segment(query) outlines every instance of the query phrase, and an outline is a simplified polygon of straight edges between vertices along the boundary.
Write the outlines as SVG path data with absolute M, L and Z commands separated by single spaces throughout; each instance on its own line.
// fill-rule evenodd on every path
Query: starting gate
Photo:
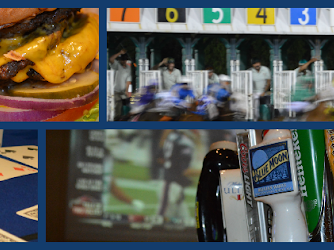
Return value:
M 114 119 L 115 102 L 114 101 L 114 70 L 107 70 L 107 121 L 113 121 Z
M 206 91 L 208 86 L 208 71 L 206 70 L 199 70 L 195 71 L 187 71 L 187 78 L 188 76 L 191 80 L 190 86 L 194 92 L 195 96 L 199 97 L 200 96 L 204 94 L 205 94 Z
M 254 120 L 254 101 L 253 90 L 252 71 L 247 70 L 241 71 L 240 68 L 240 64 L 239 60 L 231 60 L 231 89 L 233 94 L 238 94 L 243 97 L 244 97 L 246 101 L 245 103 L 245 107 L 243 107 L 243 111 L 244 109 L 246 114 L 245 120 Z
M 316 61 L 314 64 L 315 74 L 315 90 L 316 94 L 324 93 L 328 88 L 330 88 L 334 79 L 334 70 L 323 70 L 323 62 L 321 59 L 320 61 Z M 333 98 L 329 98 L 329 103 L 328 101 L 329 106 L 334 107 L 334 102 Z
M 273 63 L 273 102 L 274 108 L 280 111 L 287 110 L 289 113 L 289 117 L 295 117 L 296 113 L 292 111 L 291 101 L 292 103 L 292 95 L 295 93 L 296 74 L 294 70 L 287 70 L 283 71 L 283 61 L 274 60 Z
M 161 73 L 159 70 L 149 70 L 149 60 L 147 59 L 139 59 L 139 88 L 141 88 L 149 85 L 154 82 L 156 83 L 157 82 L 158 84 L 157 89 L 158 87 L 157 92 L 159 92 L 162 90 L 162 86 Z

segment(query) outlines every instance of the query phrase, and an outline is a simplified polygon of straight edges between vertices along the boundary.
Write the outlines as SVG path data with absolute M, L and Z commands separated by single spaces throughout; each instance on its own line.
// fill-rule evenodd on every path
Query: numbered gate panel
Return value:
M 329 25 L 330 22 L 329 17 L 329 9 L 305 8 L 289 8 L 289 26 L 292 33 L 314 33 L 330 32 L 331 29 Z M 323 18 L 327 15 L 327 19 Z
M 109 8 L 109 21 L 111 22 L 130 23 L 140 23 L 140 8 Z
M 178 23 L 185 24 L 186 22 L 186 8 L 157 8 L 156 11 L 156 22 L 159 23 Z
M 231 24 L 231 8 L 203 8 L 203 17 L 202 15 L 203 23 L 206 24 Z
M 155 25 L 159 30 L 161 32 L 175 32 L 180 33 L 184 32 L 189 29 L 188 28 L 187 24 L 189 12 L 190 9 L 184 8 L 156 8 L 155 11 Z
M 275 25 L 275 8 L 247 8 L 247 18 L 246 18 L 248 26 L 249 25 Z
M 290 24 L 293 25 L 311 25 L 315 26 L 317 23 L 317 9 L 315 8 L 290 8 Z

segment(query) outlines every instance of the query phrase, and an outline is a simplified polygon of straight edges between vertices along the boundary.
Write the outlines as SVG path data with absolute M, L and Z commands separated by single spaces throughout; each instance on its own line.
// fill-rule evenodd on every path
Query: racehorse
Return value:
M 304 120 L 307 121 L 334 121 L 334 108 L 327 108 L 324 102 L 322 102 L 313 110 L 305 114 Z

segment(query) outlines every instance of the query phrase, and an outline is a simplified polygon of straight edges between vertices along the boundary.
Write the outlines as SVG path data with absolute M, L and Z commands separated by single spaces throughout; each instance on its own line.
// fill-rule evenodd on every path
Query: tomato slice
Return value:
M 76 108 L 69 109 L 58 115 L 52 118 L 45 120 L 46 121 L 74 121 L 78 119 L 84 115 L 84 112 L 89 110 L 100 100 L 98 99 L 94 101 L 83 106 Z

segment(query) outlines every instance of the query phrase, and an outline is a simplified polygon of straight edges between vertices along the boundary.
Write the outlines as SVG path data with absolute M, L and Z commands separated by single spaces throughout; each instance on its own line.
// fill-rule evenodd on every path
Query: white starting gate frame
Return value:
M 160 92 L 162 89 L 161 72 L 158 70 L 149 70 L 147 71 L 140 71 L 139 80 L 139 86 L 140 90 L 141 88 L 149 85 L 153 82 L 158 82 L 158 88 L 157 92 Z
M 325 91 L 331 86 L 334 79 L 334 70 L 323 70 L 323 60 L 319 60 L 321 61 L 317 61 L 314 63 L 315 77 L 315 90 L 316 94 L 320 94 L 320 93 Z M 333 101 L 329 101 L 328 104 L 329 106 L 334 107 L 334 101 L 332 100 Z
M 205 94 L 206 91 L 208 86 L 208 72 L 210 71 L 204 70 L 199 70 L 195 71 L 195 70 L 193 71 L 187 71 L 187 78 L 188 76 L 191 80 L 190 86 L 194 92 L 195 96 L 199 97 L 200 96 L 204 94 Z
M 188 72 L 189 71 L 195 71 L 195 59 L 186 59 L 185 62 L 185 66 L 186 76 Z
M 294 94 L 295 90 L 296 78 L 296 74 L 294 70 L 283 70 L 283 61 L 274 60 L 273 63 L 273 101 L 274 109 L 281 111 L 288 110 L 289 114 L 289 117 L 295 117 L 296 113 L 292 111 L 291 100 L 292 102 L 292 95 Z
M 248 70 L 241 71 L 240 68 L 240 61 L 238 60 L 231 60 L 230 64 L 231 74 L 231 87 L 232 93 L 241 94 L 241 95 L 246 97 L 246 104 L 244 108 L 245 108 L 246 115 L 245 119 L 248 120 L 254 120 L 254 101 L 253 88 L 252 71 Z
M 112 121 L 114 120 L 115 108 L 114 88 L 114 70 L 107 70 L 107 121 Z
M 147 59 L 140 59 L 138 60 L 139 72 L 144 71 L 149 71 L 149 60 Z
M 149 60 L 147 59 L 139 59 L 138 63 L 139 65 L 139 89 L 141 89 L 143 87 L 147 86 L 154 81 L 158 81 L 158 88 L 157 92 L 159 92 L 163 89 L 162 86 L 162 81 L 161 74 L 160 70 L 149 70 Z
M 208 85 L 208 71 L 203 70 L 199 71 L 195 70 L 195 59 L 185 59 L 186 71 L 186 75 L 192 79 L 191 86 L 197 96 L 204 94 L 206 89 Z M 149 85 L 150 82 L 154 81 L 158 81 L 158 88 L 157 92 L 161 92 L 163 90 L 162 81 L 161 70 L 149 70 L 149 59 L 139 59 L 138 63 L 139 67 L 139 88 Z

